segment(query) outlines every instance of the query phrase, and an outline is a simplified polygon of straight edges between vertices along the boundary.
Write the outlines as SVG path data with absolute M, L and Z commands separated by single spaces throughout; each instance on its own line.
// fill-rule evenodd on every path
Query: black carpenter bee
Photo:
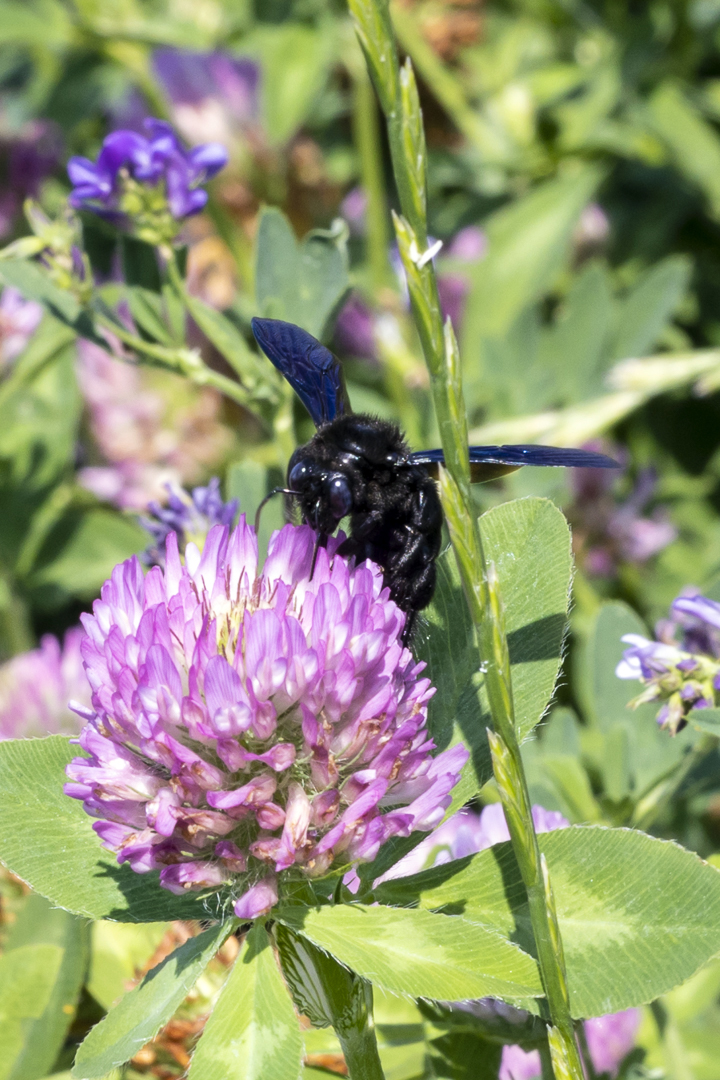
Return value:
M 318 532 L 320 545 L 335 531 L 342 518 L 350 515 L 350 534 L 339 549 L 342 554 L 355 557 L 357 563 L 369 558 L 381 566 L 393 600 L 407 613 L 404 640 L 409 640 L 417 612 L 427 606 L 432 598 L 436 579 L 435 561 L 441 548 L 442 510 L 434 478 L 444 459 L 442 449 L 411 452 L 397 424 L 351 411 L 340 363 L 326 347 L 299 326 L 278 320 L 253 317 L 251 325 L 257 343 L 301 398 L 318 430 L 311 441 L 295 450 L 288 465 L 286 493 L 297 499 L 303 520 Z M 469 447 L 472 481 L 481 482 L 499 477 L 524 465 L 617 468 L 617 463 L 610 458 L 590 451 L 533 445 Z

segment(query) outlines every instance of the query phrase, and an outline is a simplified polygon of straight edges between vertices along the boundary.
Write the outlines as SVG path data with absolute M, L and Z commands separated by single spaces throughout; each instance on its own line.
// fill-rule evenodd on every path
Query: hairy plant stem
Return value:
M 563 951 L 549 875 L 538 846 L 532 818 L 528 788 L 516 732 L 510 666 L 502 604 L 493 565 L 486 562 L 479 526 L 471 501 L 467 422 L 462 393 L 459 352 L 450 320 L 443 326 L 436 279 L 427 239 L 426 200 L 426 150 L 420 105 L 411 62 L 400 68 L 386 0 L 349 0 L 349 5 L 386 120 L 402 216 L 393 216 L 398 244 L 407 278 L 412 307 L 428 370 L 445 460 L 440 476 L 440 492 L 452 542 L 476 632 L 494 729 L 488 732 L 493 758 L 493 767 L 506 814 L 512 843 L 526 889 L 541 975 L 547 999 L 551 1024 L 547 1032 L 556 1080 L 583 1080 L 583 1072 L 570 1012 Z

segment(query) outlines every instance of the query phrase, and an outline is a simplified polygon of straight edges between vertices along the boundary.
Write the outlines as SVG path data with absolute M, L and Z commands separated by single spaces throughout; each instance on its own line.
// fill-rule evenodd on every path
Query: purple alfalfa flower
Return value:
M 174 122 L 188 140 L 194 142 L 209 138 L 222 143 L 236 142 L 239 134 L 255 133 L 258 127 L 260 67 L 248 57 L 237 57 L 221 51 L 197 52 L 162 47 L 153 53 L 153 68 L 171 103 Z
M 178 221 L 201 210 L 207 202 L 207 194 L 200 186 L 226 165 L 228 159 L 227 150 L 218 143 L 202 144 L 187 151 L 181 144 L 172 126 L 164 121 L 148 117 L 144 122 L 145 136 L 131 130 L 116 130 L 105 137 L 96 163 L 84 157 L 72 157 L 68 164 L 68 175 L 74 187 L 68 199 L 73 208 L 89 210 L 118 223 L 127 223 L 140 234 L 140 226 L 144 231 L 144 237 L 158 241 L 173 239 Z
M 38 326 L 43 314 L 42 305 L 32 300 L 27 300 L 16 290 L 9 286 L 4 288 L 0 297 L 0 370 L 15 359 L 22 353 Z
M 636 634 L 625 635 L 621 640 L 629 645 L 616 669 L 617 678 L 641 681 L 645 688 L 630 704 L 634 707 L 647 702 L 661 702 L 657 722 L 675 734 L 685 726 L 690 710 L 715 706 L 720 685 L 720 605 L 693 590 L 672 602 L 669 619 L 661 620 L 656 627 L 658 640 L 651 640 Z
M 147 565 L 165 566 L 165 551 L 167 538 L 171 531 L 177 535 L 179 548 L 182 553 L 188 542 L 194 542 L 201 550 L 209 530 L 215 525 L 232 525 L 239 508 L 239 499 L 223 501 L 220 490 L 220 480 L 213 476 L 206 486 L 195 487 L 190 494 L 175 484 L 166 484 L 168 496 L 166 504 L 153 501 L 148 504 L 147 515 L 141 517 L 140 522 L 153 539 L 143 558 Z
M 340 207 L 340 213 L 348 224 L 352 236 L 364 236 L 366 229 L 367 195 L 362 187 L 356 186 L 350 190 L 343 200 Z
M 315 876 L 373 858 L 388 837 L 430 830 L 440 822 L 468 753 L 461 745 L 436 755 L 426 728 L 427 703 L 434 690 L 401 640 L 405 616 L 389 598 L 380 569 L 368 561 L 357 567 L 337 553 L 339 538 L 318 549 L 314 531 L 288 525 L 271 538 L 267 559 L 259 573 L 256 535 L 242 518 L 233 532 L 221 525 L 210 530 L 202 552 L 190 542 L 181 563 L 175 532 L 167 534 L 165 571 L 153 566 L 145 578 L 136 557 L 115 568 L 85 624 L 84 657 L 93 703 L 79 741 L 86 754 L 68 765 L 66 793 L 82 800 L 104 845 L 139 873 L 159 869 L 161 885 L 175 892 L 229 886 L 241 918 L 253 918 L 272 908 L 286 874 Z
M 575 469 L 571 480 L 574 496 L 568 515 L 573 525 L 573 537 L 577 556 L 588 573 L 597 577 L 614 577 L 623 564 L 643 565 L 677 538 L 677 531 L 663 507 L 655 507 L 648 515 L 647 508 L 657 490 L 657 474 L 653 468 L 640 469 L 629 496 L 621 501 L 614 492 L 619 477 L 600 477 L 595 474 L 601 470 Z M 589 450 L 608 450 L 600 440 L 591 440 L 586 445 Z M 613 455 L 621 461 L 628 457 L 620 447 L 612 449 Z
M 0 739 L 18 738 L 51 734 L 77 734 L 80 724 L 77 716 L 67 705 L 72 700 L 82 708 L 90 705 L 90 689 L 83 666 L 81 654 L 81 643 L 85 635 L 80 626 L 67 631 L 63 643 L 51 634 L 43 636 L 38 648 L 18 655 L 0 666 Z

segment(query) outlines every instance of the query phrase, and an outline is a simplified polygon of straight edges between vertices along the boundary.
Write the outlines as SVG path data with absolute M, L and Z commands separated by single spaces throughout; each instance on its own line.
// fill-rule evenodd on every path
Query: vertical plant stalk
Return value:
M 358 57 L 357 70 L 353 69 L 353 133 L 360 161 L 361 182 L 366 198 L 366 221 L 367 255 L 373 292 L 377 294 L 388 282 L 391 273 L 388 260 L 389 235 L 388 222 L 388 210 L 386 198 L 376 98 L 364 64 Z
M 494 568 L 486 563 L 480 532 L 471 497 L 466 410 L 463 401 L 459 352 L 450 319 L 443 325 L 433 261 L 434 248 L 428 249 L 426 212 L 425 139 L 416 81 L 410 60 L 400 69 L 386 0 L 349 0 L 349 7 L 388 126 L 389 141 L 402 215 L 393 215 L 398 245 L 407 277 L 412 308 L 429 373 L 446 466 L 440 470 L 440 494 L 463 585 L 477 635 L 494 730 L 488 732 L 495 776 L 507 817 L 512 843 L 527 892 L 538 960 L 551 1018 L 548 1037 L 556 1080 L 584 1080 L 570 1012 L 562 944 L 547 868 L 543 866 L 532 819 L 529 794 L 516 732 L 509 657 L 502 604 Z
M 333 1027 L 341 1046 L 351 1080 L 385 1080 L 378 1050 L 373 1015 L 372 985 L 339 964 L 331 955 L 324 953 L 309 942 L 281 925 L 276 925 L 273 930 L 280 956 L 282 969 L 298 1010 L 309 1018 L 314 1027 Z

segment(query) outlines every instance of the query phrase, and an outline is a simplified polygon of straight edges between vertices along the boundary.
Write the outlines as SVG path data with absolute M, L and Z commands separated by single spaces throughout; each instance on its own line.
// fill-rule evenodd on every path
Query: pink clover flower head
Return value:
M 625 635 L 621 640 L 629 646 L 616 668 L 617 678 L 640 681 L 645 689 L 629 704 L 634 707 L 649 702 L 661 702 L 656 719 L 660 725 L 675 734 L 687 725 L 687 717 L 691 710 L 712 707 L 717 704 L 720 685 L 720 604 L 689 589 L 672 603 L 669 618 L 659 622 L 656 628 L 657 641 L 635 634 Z
M 384 588 L 381 570 L 370 561 L 357 566 L 336 553 L 342 538 L 333 538 L 314 556 L 317 535 L 309 528 L 289 525 L 273 535 L 263 570 L 259 573 L 256 535 L 243 518 L 233 532 L 221 524 L 210 529 L 202 553 L 190 542 L 181 563 L 175 532 L 167 534 L 165 570 L 155 566 L 144 577 L 137 557 L 117 566 L 84 623 L 87 633 L 82 652 L 92 691 L 92 709 L 78 741 L 87 755 L 68 765 L 66 794 L 82 800 L 104 845 L 139 873 L 159 869 L 161 885 L 175 892 L 230 887 L 240 918 L 253 918 L 274 906 L 284 874 L 318 876 L 337 866 L 372 860 L 386 839 L 436 827 L 442 818 L 468 752 L 461 746 L 436 755 L 426 728 L 427 704 L 434 691 L 401 638 L 405 617 Z
M 55 636 L 48 634 L 43 637 L 38 648 L 18 655 L 0 666 L 0 739 L 44 736 L 50 734 L 78 734 L 81 724 L 72 705 L 81 710 L 90 706 L 90 688 L 83 666 L 81 654 L 81 643 L 85 635 L 81 626 L 67 631 L 62 645 Z

